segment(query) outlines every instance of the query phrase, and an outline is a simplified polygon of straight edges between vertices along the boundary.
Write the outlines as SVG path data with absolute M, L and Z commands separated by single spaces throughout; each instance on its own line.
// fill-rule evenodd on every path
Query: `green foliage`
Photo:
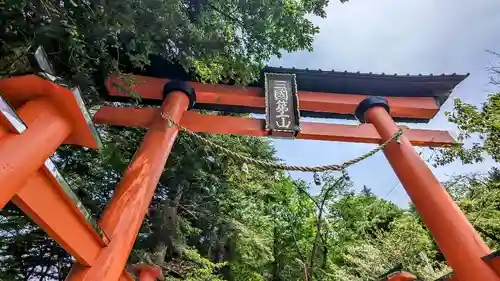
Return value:
M 359 242 L 347 248 L 343 256 L 344 264 L 338 268 L 335 274 L 336 280 L 377 280 L 377 277 L 385 273 L 394 268 L 411 272 L 419 277 L 419 280 L 435 280 L 449 272 L 450 270 L 447 266 L 431 259 L 437 255 L 432 241 L 427 232 L 413 215 L 409 214 L 399 216 L 396 220 L 391 223 L 388 231 L 380 231 L 372 238 L 368 238 L 363 242 Z
M 489 156 L 496 162 L 500 162 L 500 93 L 496 93 L 490 95 L 485 103 L 479 108 L 473 105 L 462 102 L 460 99 L 456 99 L 453 112 L 448 112 L 447 114 L 449 121 L 457 125 L 459 132 L 457 139 L 460 142 L 465 144 L 458 145 L 450 149 L 444 149 L 436 158 L 437 165 L 443 165 L 455 161 L 457 158 L 465 164 L 469 164 L 482 162 L 485 156 Z
M 480 174 L 462 175 L 456 176 L 445 183 L 446 187 L 455 200 L 459 202 L 459 207 L 467 214 L 468 218 L 473 225 L 492 249 L 500 249 L 500 171 L 494 167 L 491 171 L 484 175 Z
M 59 247 L 55 241 L 51 239 L 37 226 L 26 217 L 12 204 L 8 204 L 5 208 L 1 210 L 0 223 L 0 280 L 10 281 L 19 280 L 36 280 L 45 278 L 57 272 L 61 275 L 66 275 L 72 262 L 71 258 Z
M 193 267 L 193 269 L 187 275 L 185 280 L 190 281 L 222 281 L 223 279 L 213 273 L 217 270 L 225 266 L 225 263 L 221 263 L 215 264 L 209 259 L 203 257 L 194 249 L 189 249 L 187 248 L 183 250 L 183 256 L 185 260 L 194 262 L 197 266 Z M 173 278 L 167 277 L 167 280 L 171 279 L 176 280 Z
M 2 34 L 0 53 L 3 76 L 15 70 L 25 70 L 26 66 L 18 61 L 30 47 L 41 45 L 45 47 L 59 75 L 78 84 L 90 94 L 96 95 L 95 80 L 101 79 L 109 73 L 143 68 L 149 65 L 151 54 L 179 63 L 199 76 L 200 80 L 210 82 L 231 81 L 244 84 L 255 79 L 263 64 L 273 56 L 280 56 L 282 52 L 291 52 L 301 50 L 311 50 L 313 37 L 320 30 L 310 22 L 310 15 L 325 17 L 326 0 L 288 1 L 255 0 L 247 1 L 162 0 L 88 1 L 76 1 L 70 0 L 52 1 L 3 0 L 1 4 L 0 23 Z
M 490 157 L 496 162 L 500 162 L 500 93 L 491 93 L 486 100 L 480 107 L 470 104 L 465 103 L 459 99 L 455 99 L 454 107 L 452 112 L 446 112 L 449 121 L 457 126 L 459 130 L 457 138 L 458 144 L 450 149 L 441 149 L 435 158 L 435 165 L 444 165 L 459 159 L 463 164 L 470 164 L 482 162 L 485 157 Z M 496 85 L 500 85 L 500 67 L 498 65 L 493 65 L 489 68 L 491 84 Z M 490 52 L 496 59 L 500 58 L 500 54 L 494 52 Z
M 343 229 L 347 231 L 341 234 L 346 237 L 342 237 L 343 241 L 356 240 L 368 236 L 373 236 L 378 230 L 387 231 L 393 219 L 401 215 L 403 211 L 392 203 L 381 199 L 371 194 L 362 194 L 357 196 L 353 195 L 346 196 L 340 200 L 335 202 L 331 206 L 330 216 L 335 222 L 334 228 Z

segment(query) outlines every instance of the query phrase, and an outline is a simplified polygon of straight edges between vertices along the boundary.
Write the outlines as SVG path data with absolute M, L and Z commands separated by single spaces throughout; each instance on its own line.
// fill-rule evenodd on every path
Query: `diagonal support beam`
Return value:
M 106 236 L 97 232 L 91 222 L 84 216 L 69 194 L 41 170 L 40 170 L 30 177 L 25 185 L 16 195 L 12 200 L 19 208 L 53 238 L 70 254 L 83 264 L 90 265 L 94 261 L 98 254 L 108 243 Z
M 16 205 L 28 216 L 55 240 L 70 254 L 76 259 L 78 263 L 88 266 L 92 265 L 100 252 L 109 244 L 109 240 L 85 209 L 70 188 L 57 172 L 57 177 L 54 176 L 54 171 L 49 171 L 50 165 L 46 165 L 44 168 L 38 171 L 32 176 L 28 180 L 24 187 L 12 198 L 12 202 Z M 134 280 L 128 272 L 124 270 L 121 275 L 119 281 L 130 281 Z
M 268 134 L 264 127 L 264 120 L 244 117 L 223 116 L 215 115 L 206 115 L 191 111 L 185 112 L 181 120 L 181 125 L 195 132 L 257 136 L 267 136 Z M 372 124 L 352 125 L 330 124 L 323 123 L 301 122 L 301 131 L 297 137 L 299 139 L 305 139 L 331 141 L 338 141 L 380 144 L 382 139 Z M 98 111 L 94 117 L 94 122 L 100 124 L 107 124 L 119 126 L 136 127 L 148 128 L 158 110 L 157 108 L 128 108 L 104 106 Z M 455 144 L 453 137 L 446 131 L 413 129 L 403 126 L 401 127 L 405 129 L 404 135 L 409 139 L 410 143 L 416 146 L 440 147 Z
M 261 88 L 197 83 L 188 82 L 196 91 L 197 98 L 196 107 L 201 109 L 222 110 L 230 112 L 264 113 L 265 99 Z M 314 117 L 319 114 L 324 116 L 325 114 L 345 118 L 354 118 L 355 108 L 368 96 L 361 94 L 348 94 L 298 91 L 301 115 Z M 415 121 L 420 119 L 425 122 L 432 118 L 439 111 L 439 107 L 433 97 L 387 97 L 391 110 L 390 114 L 395 118 L 403 120 L 411 119 Z M 144 99 L 160 104 L 163 99 L 163 88 L 169 79 L 131 75 L 127 77 L 135 79 L 133 90 Z M 115 76 L 111 76 L 106 83 L 109 95 L 114 97 L 131 98 L 130 94 L 124 91 L 123 83 Z

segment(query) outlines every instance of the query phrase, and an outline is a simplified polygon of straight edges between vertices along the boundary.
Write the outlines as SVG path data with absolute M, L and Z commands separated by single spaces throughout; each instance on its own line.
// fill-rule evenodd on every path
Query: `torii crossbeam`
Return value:
M 163 113 L 194 132 L 264 136 L 273 134 L 269 121 L 247 117 L 234 117 L 203 114 L 192 109 L 205 109 L 234 112 L 268 113 L 269 101 L 261 88 L 174 82 L 167 79 L 135 76 L 136 84 L 133 89 L 148 103 L 161 104 L 159 108 L 102 107 L 93 118 L 95 123 L 148 128 L 142 143 L 126 171 L 99 223 L 94 223 L 47 159 L 62 142 L 96 148 L 99 143 L 79 97 L 67 89 L 34 75 L 27 75 L 0 80 L 0 95 L 11 104 L 0 102 L 0 206 L 11 200 L 53 237 L 65 250 L 75 257 L 76 263 L 66 280 L 109 281 L 133 279 L 125 270 L 125 265 L 179 129 L 162 118 Z M 308 122 L 301 122 L 300 129 L 293 133 L 294 138 L 330 141 L 341 141 L 379 144 L 391 138 L 400 127 L 394 121 L 426 122 L 433 118 L 452 90 L 466 76 L 456 75 L 430 76 L 398 76 L 272 68 L 267 72 L 296 75 L 297 105 L 301 116 L 347 118 L 357 117 L 367 123 L 358 126 Z M 442 147 L 454 144 L 453 138 L 445 131 L 410 129 L 404 125 L 404 133 L 399 142 L 392 142 L 385 148 L 384 153 L 454 272 L 450 280 L 500 281 L 499 258 L 491 252 L 412 146 Z M 143 265 L 135 267 L 141 281 L 161 279 L 161 269 Z M 129 96 L 112 85 L 121 82 L 116 76 L 107 80 L 109 97 L 124 101 Z M 390 278 L 408 278 L 402 273 Z M 291 120 L 281 119 L 281 125 Z M 23 151 L 15 149 L 23 144 Z

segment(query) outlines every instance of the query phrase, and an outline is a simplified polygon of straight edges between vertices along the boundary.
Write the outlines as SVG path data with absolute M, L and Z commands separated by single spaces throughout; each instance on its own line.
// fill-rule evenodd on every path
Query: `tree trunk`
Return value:
M 325 204 L 329 197 L 329 193 L 336 187 L 340 184 L 342 184 L 342 180 L 346 177 L 345 176 L 337 179 L 331 187 L 324 192 L 323 198 L 319 207 L 316 226 L 316 234 L 312 248 L 306 277 L 306 281 L 311 280 L 314 275 L 314 265 L 316 254 L 319 244 L 320 240 L 322 240 L 321 232 L 321 228 L 323 223 L 323 216 Z M 326 245 L 321 244 L 325 247 Z
M 154 244 L 151 257 L 151 262 L 158 265 L 163 265 L 166 259 L 170 259 L 181 254 L 177 244 L 179 219 L 177 212 L 178 206 L 183 194 L 182 189 L 181 190 L 173 200 L 166 198 L 160 211 L 155 217 L 153 221 L 153 238 Z
M 280 275 L 279 256 L 278 246 L 277 235 L 277 229 L 278 228 L 274 227 L 273 232 L 273 254 L 272 273 L 272 281 L 281 281 L 280 279 Z

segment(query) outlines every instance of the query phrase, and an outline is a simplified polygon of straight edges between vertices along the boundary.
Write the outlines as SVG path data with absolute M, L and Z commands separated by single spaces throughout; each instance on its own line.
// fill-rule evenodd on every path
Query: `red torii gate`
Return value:
M 48 159 L 60 144 L 65 143 L 97 148 L 100 142 L 76 89 L 70 91 L 47 80 L 51 76 L 43 74 L 44 78 L 34 75 L 21 76 L 0 80 L 0 151 L 0 209 L 10 200 L 18 206 L 77 260 L 67 280 L 132 280 L 131 275 L 124 271 L 126 262 L 179 129 L 162 118 L 161 112 L 192 131 L 201 132 L 264 136 L 269 135 L 262 120 L 252 118 L 206 115 L 191 110 L 195 103 L 203 108 L 241 110 L 262 112 L 266 102 L 259 88 L 194 83 L 174 84 L 165 79 L 136 76 L 137 84 L 134 90 L 146 99 L 162 102 L 161 108 L 136 108 L 102 107 L 94 117 L 94 122 L 123 126 L 148 127 L 148 132 L 126 171 L 99 223 L 95 223 Z M 307 73 L 297 71 L 300 109 L 307 116 L 328 116 L 332 114 L 351 116 L 356 114 L 368 123 L 359 126 L 313 123 L 303 122 L 296 138 L 371 143 L 381 143 L 391 138 L 399 128 L 393 120 L 428 121 L 435 115 L 453 87 L 443 81 L 453 76 L 408 78 L 379 75 L 363 75 L 376 81 L 376 85 L 360 94 L 338 94 L 314 91 L 301 91 L 301 79 L 308 83 Z M 454 272 L 454 276 L 446 280 L 500 281 L 499 259 L 491 252 L 412 146 L 439 146 L 453 144 L 453 139 L 447 132 L 403 128 L 404 134 L 400 141 L 389 144 L 383 151 Z M 389 78 L 389 84 L 398 84 L 397 91 L 425 90 L 430 84 L 441 89 L 436 97 L 432 91 L 418 95 L 388 93 L 386 98 L 374 98 L 369 95 L 388 88 L 381 82 Z M 161 279 L 161 269 L 139 264 L 136 268 L 141 281 Z M 115 76 L 107 82 L 110 96 L 126 96 L 110 85 L 117 81 Z M 411 280 L 408 274 L 399 274 L 387 280 Z M 343 73 L 352 76 L 363 74 Z

